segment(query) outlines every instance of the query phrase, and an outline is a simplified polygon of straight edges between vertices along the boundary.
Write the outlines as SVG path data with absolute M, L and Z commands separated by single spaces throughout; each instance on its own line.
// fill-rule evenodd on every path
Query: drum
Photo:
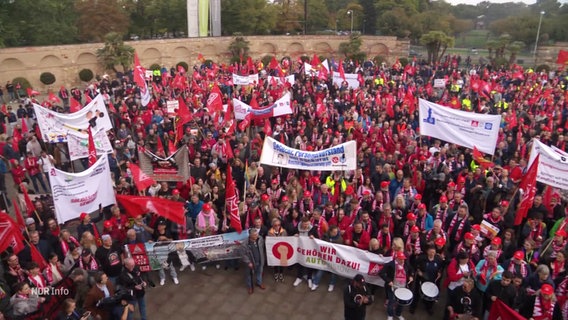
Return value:
M 422 283 L 421 288 L 422 298 L 426 301 L 435 301 L 438 299 L 439 293 L 439 289 L 434 283 L 430 282 L 426 282 Z
M 394 292 L 395 301 L 401 306 L 408 306 L 412 304 L 413 299 L 413 295 L 412 291 L 406 288 L 399 288 L 394 291 Z

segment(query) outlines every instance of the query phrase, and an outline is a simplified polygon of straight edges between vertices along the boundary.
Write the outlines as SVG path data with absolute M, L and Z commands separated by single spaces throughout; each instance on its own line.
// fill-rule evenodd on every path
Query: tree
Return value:
M 79 36 L 82 41 L 89 42 L 99 42 L 103 41 L 106 35 L 112 32 L 123 35 L 127 32 L 130 22 L 127 13 L 117 1 L 113 0 L 84 0 L 76 2 L 76 9 L 79 14 L 77 22 L 79 29 Z
M 507 49 L 510 53 L 509 62 L 509 64 L 513 64 L 515 63 L 517 58 L 517 54 L 524 48 L 525 48 L 525 44 L 523 42 L 519 41 L 515 41 L 508 46 Z
M 249 55 L 250 47 L 250 43 L 243 37 L 236 37 L 230 44 L 228 49 L 231 54 L 234 61 L 238 61 L 242 58 L 244 60 L 246 60 Z
M 431 31 L 428 33 L 423 35 L 420 39 L 420 43 L 426 47 L 428 52 L 428 63 L 434 63 L 438 62 L 440 58 L 444 56 L 446 51 L 448 47 L 453 47 L 455 39 L 453 37 L 447 36 L 444 32 L 440 31 Z
M 119 65 L 123 67 L 123 71 L 127 71 L 130 67 L 133 61 L 134 53 L 134 48 L 124 44 L 121 35 L 115 32 L 111 32 L 105 36 L 105 42 L 104 47 L 97 50 L 97 57 L 106 70 L 112 70 L 116 72 L 120 72 L 115 67 Z
M 347 58 L 356 61 L 362 62 L 365 60 L 366 54 L 360 50 L 362 43 L 362 39 L 360 35 L 355 33 L 351 35 L 350 34 L 350 38 L 349 42 L 344 42 L 340 43 L 338 51 L 342 54 Z
M 378 14 L 373 0 L 360 0 L 360 4 L 363 10 L 363 34 L 372 35 L 376 34 Z
M 261 34 L 270 34 L 275 29 L 276 23 L 277 10 L 278 6 L 268 3 L 264 0 L 224 0 L 221 10 L 222 20 L 222 31 L 224 35 L 231 35 L 238 33 L 245 35 Z

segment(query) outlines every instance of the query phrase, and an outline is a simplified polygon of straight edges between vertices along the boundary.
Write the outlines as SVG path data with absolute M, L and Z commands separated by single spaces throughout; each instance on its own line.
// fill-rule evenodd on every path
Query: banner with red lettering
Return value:
M 379 272 L 383 265 L 391 261 L 393 257 L 386 257 L 353 247 L 326 242 L 318 239 L 312 239 L 308 237 L 266 237 L 266 243 L 267 261 L 269 266 L 290 266 L 297 263 L 309 268 L 328 271 L 349 279 L 353 278 L 356 274 L 362 274 L 368 283 L 383 286 L 384 282 L 378 275 Z
M 65 223 L 65 222 L 79 217 L 82 212 L 90 213 L 98 210 L 100 203 L 103 207 L 110 205 L 115 204 L 115 197 L 109 164 L 107 156 L 101 156 L 95 163 L 95 164 L 84 171 L 79 173 L 71 173 L 52 168 L 49 175 L 51 185 L 56 216 L 59 223 Z

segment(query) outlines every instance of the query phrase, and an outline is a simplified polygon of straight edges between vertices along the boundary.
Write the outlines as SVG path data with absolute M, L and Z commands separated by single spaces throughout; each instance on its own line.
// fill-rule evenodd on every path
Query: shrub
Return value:
M 181 66 L 182 66 L 186 72 L 189 70 L 189 66 L 186 62 L 182 61 L 181 61 L 176 64 L 176 71 L 180 65 Z
M 400 57 L 402 58 L 399 58 L 399 61 L 402 67 L 404 67 L 409 63 L 408 58 L 404 57 Z
M 214 62 L 212 61 L 214 60 L 208 59 L 206 60 L 205 60 L 203 64 L 207 67 L 210 68 L 212 67 Z
M 386 58 L 384 56 L 378 55 L 374 57 L 373 60 L 374 63 L 379 66 L 384 62 L 386 62 Z
M 151 65 L 149 69 L 150 70 L 161 70 L 161 66 L 159 64 L 155 63 Z
M 508 67 L 509 63 L 508 59 L 507 59 L 503 57 L 499 57 L 494 59 L 493 64 L 494 67 L 498 68 L 502 66 Z
M 45 85 L 50 85 L 54 83 L 55 83 L 56 79 L 55 75 L 49 72 L 45 72 L 40 75 L 40 82 L 44 84 Z
M 272 55 L 267 55 L 263 56 L 261 60 L 264 66 L 268 66 L 270 63 L 273 57 Z
M 545 64 L 540 64 L 542 65 L 537 66 L 535 70 L 537 71 L 535 72 L 539 72 L 546 71 L 548 73 L 551 69 L 549 65 Z
M 30 83 L 26 78 L 21 77 L 17 77 L 13 79 L 12 82 L 14 85 L 15 87 L 18 82 L 21 86 L 22 91 L 23 90 L 27 90 L 27 89 L 32 87 Z
M 307 56 L 307 55 L 303 55 L 300 57 L 303 63 L 307 62 L 308 64 L 310 61 L 310 57 Z
M 88 82 L 92 80 L 94 77 L 94 73 L 89 69 L 83 69 L 79 71 L 79 76 L 80 80 L 84 82 Z

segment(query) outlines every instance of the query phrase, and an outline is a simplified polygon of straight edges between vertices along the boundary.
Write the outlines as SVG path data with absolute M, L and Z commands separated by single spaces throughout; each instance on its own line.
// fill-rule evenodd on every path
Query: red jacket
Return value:
M 458 263 L 457 259 L 452 259 L 447 269 L 447 276 L 445 280 L 444 281 L 443 285 L 447 288 L 450 283 L 450 282 L 454 282 L 459 280 L 464 277 L 462 273 L 458 274 Z M 470 275 L 472 278 L 475 277 L 475 266 L 471 260 L 468 263 Z
M 351 226 L 345 234 L 344 238 L 346 244 L 356 247 L 363 250 L 368 250 L 369 248 L 370 237 L 369 233 L 365 230 L 363 230 L 357 246 L 353 246 L 353 229 Z

